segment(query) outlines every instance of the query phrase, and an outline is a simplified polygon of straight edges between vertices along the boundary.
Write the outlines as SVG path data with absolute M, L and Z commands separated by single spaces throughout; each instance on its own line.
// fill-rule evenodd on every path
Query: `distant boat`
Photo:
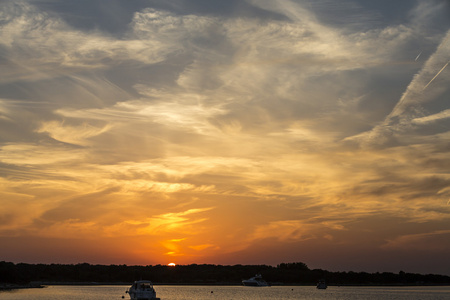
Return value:
M 142 280 L 138 281 L 135 281 L 130 288 L 125 292 L 130 295 L 130 299 L 133 300 L 159 300 L 161 299 L 156 297 L 156 291 L 154 290 L 152 282 L 147 280 Z
M 317 284 L 316 288 L 319 289 L 327 289 L 327 285 L 325 281 L 324 280 L 320 280 Z
M 259 286 L 257 287 L 269 286 L 269 284 L 264 280 L 262 278 L 261 274 L 256 274 L 255 276 L 250 278 L 251 279 L 243 280 L 242 282 L 244 286 Z

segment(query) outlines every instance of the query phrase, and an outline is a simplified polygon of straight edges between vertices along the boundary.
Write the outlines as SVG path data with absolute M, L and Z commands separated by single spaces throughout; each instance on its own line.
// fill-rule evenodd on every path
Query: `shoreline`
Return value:
M 0 291 L 7 291 L 20 289 L 24 289 L 41 288 L 46 288 L 46 285 L 36 284 L 4 284 L 0 285 Z
M 29 284 L 0 284 L 0 291 L 5 291 L 21 289 L 44 288 L 50 286 L 109 286 L 128 286 L 133 283 L 119 282 L 34 282 Z M 419 283 L 415 284 L 329 284 L 328 287 L 431 287 L 450 286 L 450 283 L 444 284 L 434 284 Z M 234 283 L 153 283 L 154 286 L 243 286 L 242 284 Z M 305 284 L 284 284 L 278 283 L 276 284 L 271 284 L 267 287 L 275 286 L 273 287 L 282 286 L 306 286 L 315 287 L 315 285 Z

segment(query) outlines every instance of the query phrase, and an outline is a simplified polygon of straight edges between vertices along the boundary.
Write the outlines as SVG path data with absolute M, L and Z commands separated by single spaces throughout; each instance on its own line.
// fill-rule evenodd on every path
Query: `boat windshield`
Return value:
M 141 285 L 140 283 L 140 288 L 143 289 L 151 289 L 152 287 L 153 286 L 149 283 L 142 283 Z

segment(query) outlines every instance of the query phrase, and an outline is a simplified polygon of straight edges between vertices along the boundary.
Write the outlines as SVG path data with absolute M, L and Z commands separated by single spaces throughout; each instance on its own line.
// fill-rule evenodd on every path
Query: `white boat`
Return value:
M 316 288 L 319 289 L 327 289 L 327 285 L 325 281 L 324 280 L 320 280 L 317 284 Z
M 253 277 L 250 277 L 252 278 L 246 280 L 242 280 L 243 285 L 246 286 L 259 286 L 257 287 L 269 286 L 269 284 L 264 280 L 262 278 L 261 274 L 257 274 Z
M 130 295 L 130 299 L 133 300 L 157 300 L 161 299 L 156 297 L 156 292 L 151 281 L 145 280 L 141 280 L 139 281 L 135 281 L 130 288 L 125 292 Z

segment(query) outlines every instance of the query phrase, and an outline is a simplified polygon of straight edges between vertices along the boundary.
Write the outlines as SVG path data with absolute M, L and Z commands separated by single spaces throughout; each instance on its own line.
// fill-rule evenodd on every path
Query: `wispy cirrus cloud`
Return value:
M 429 102 L 439 100 L 442 95 L 449 91 L 446 84 L 448 77 L 444 76 L 439 84 L 430 90 L 426 89 L 444 69 L 449 60 L 448 53 L 450 46 L 448 41 L 450 37 L 450 30 L 444 37 L 435 52 L 426 62 L 423 67 L 414 77 L 392 111 L 381 124 L 376 126 L 370 131 L 351 139 L 360 139 L 364 143 L 381 144 L 389 141 L 389 139 L 399 136 L 406 132 L 413 129 L 413 125 L 417 125 L 421 124 L 420 120 L 427 120 L 434 117 L 428 117 L 423 116 L 423 105 Z M 436 115 L 440 116 L 445 115 L 445 111 Z

